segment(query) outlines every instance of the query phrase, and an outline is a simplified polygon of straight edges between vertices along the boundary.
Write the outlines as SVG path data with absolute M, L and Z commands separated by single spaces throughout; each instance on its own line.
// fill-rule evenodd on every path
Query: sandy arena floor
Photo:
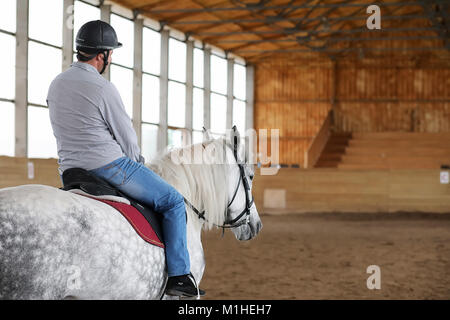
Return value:
M 258 237 L 248 242 L 238 242 L 228 230 L 223 239 L 219 230 L 203 233 L 203 241 L 206 258 L 206 268 L 201 287 L 207 291 L 206 299 L 450 299 L 450 214 L 435 215 L 397 213 L 395 214 L 325 214 L 261 216 L 264 226 Z M 381 269 L 381 290 L 368 290 L 366 283 L 368 276 L 366 270 L 369 265 L 378 265 Z

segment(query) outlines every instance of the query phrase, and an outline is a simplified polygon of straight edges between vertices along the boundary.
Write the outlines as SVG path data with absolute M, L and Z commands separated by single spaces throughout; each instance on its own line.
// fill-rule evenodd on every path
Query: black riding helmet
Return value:
M 111 25 L 101 20 L 96 20 L 85 23 L 78 32 L 76 38 L 76 42 L 77 58 L 82 61 L 88 61 L 95 57 L 98 53 L 104 53 L 104 66 L 100 73 L 101 75 L 108 65 L 108 61 L 110 50 L 122 47 L 122 43 L 118 42 L 117 35 L 115 31 Z

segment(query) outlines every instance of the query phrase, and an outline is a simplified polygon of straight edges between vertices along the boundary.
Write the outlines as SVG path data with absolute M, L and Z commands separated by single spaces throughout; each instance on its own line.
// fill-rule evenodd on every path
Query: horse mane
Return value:
M 222 154 L 215 152 L 214 154 L 206 153 L 203 159 L 207 158 L 204 164 L 198 164 L 176 163 L 172 160 L 171 155 L 173 151 L 182 152 L 193 152 L 194 148 L 203 148 L 202 144 L 200 144 L 189 145 L 185 147 L 168 150 L 152 159 L 148 167 L 168 182 L 200 211 L 205 211 L 205 219 L 204 228 L 210 229 L 215 225 L 222 225 L 226 218 L 226 213 L 228 201 L 228 179 L 229 165 L 223 164 Z M 217 148 L 223 148 L 223 144 L 228 142 L 223 138 L 203 142 L 203 146 L 212 144 Z

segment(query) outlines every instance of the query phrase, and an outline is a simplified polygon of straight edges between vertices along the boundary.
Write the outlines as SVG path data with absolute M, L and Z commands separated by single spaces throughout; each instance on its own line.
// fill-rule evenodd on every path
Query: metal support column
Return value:
M 63 25 L 63 44 L 62 51 L 63 55 L 62 64 L 62 71 L 68 70 L 73 61 L 73 53 L 74 47 L 73 49 L 74 25 L 74 0 L 64 0 Z
M 167 132 L 168 126 L 168 64 L 169 30 L 161 30 L 161 47 L 160 86 L 160 122 L 158 136 L 158 146 L 157 150 L 160 151 L 166 148 L 167 144 L 168 136 L 167 138 L 168 130 Z
M 15 91 L 15 157 L 27 157 L 27 110 L 28 106 L 27 101 L 27 80 L 28 58 L 28 20 L 29 0 L 17 0 L 16 23 L 16 58 Z
M 252 65 L 247 65 L 246 70 L 246 130 L 255 128 L 254 127 L 254 66 Z
M 226 128 L 228 129 L 232 128 L 233 124 L 233 103 L 234 95 L 233 91 L 234 85 L 234 60 L 228 57 L 227 62 L 228 75 L 227 84 L 227 101 L 226 122 Z
M 105 22 L 110 23 L 111 11 L 111 5 L 106 5 L 102 4 L 100 7 L 101 15 L 101 20 Z M 110 67 L 112 66 L 110 66 L 104 71 L 103 76 L 105 79 L 110 80 Z
M 191 144 L 192 142 L 193 113 L 193 61 L 194 41 L 187 41 L 186 46 L 187 50 L 186 55 L 187 60 L 186 63 L 186 101 L 185 106 L 186 104 L 185 121 L 185 127 L 188 133 L 188 139 L 187 143 Z
M 136 19 L 134 22 L 134 57 L 133 80 L 133 126 L 136 132 L 138 141 L 138 145 L 141 146 L 141 133 L 142 111 L 142 88 L 143 48 L 143 19 Z
M 211 73 L 210 71 L 211 67 L 210 63 L 211 53 L 211 49 L 205 47 L 204 52 L 204 127 L 209 130 L 210 128 L 211 123 L 210 104 L 211 98 L 210 100 L 211 92 Z

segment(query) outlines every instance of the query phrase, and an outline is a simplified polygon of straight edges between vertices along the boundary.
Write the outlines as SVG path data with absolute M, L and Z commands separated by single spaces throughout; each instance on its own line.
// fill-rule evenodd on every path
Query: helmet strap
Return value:
M 88 61 L 94 58 L 97 54 L 98 53 L 92 54 L 87 56 L 83 54 L 78 50 L 77 55 L 77 59 L 81 61 Z
M 103 60 L 104 64 L 102 70 L 101 69 L 100 74 L 103 74 L 108 64 L 108 59 L 110 54 L 110 50 L 106 50 L 103 52 L 104 56 Z

